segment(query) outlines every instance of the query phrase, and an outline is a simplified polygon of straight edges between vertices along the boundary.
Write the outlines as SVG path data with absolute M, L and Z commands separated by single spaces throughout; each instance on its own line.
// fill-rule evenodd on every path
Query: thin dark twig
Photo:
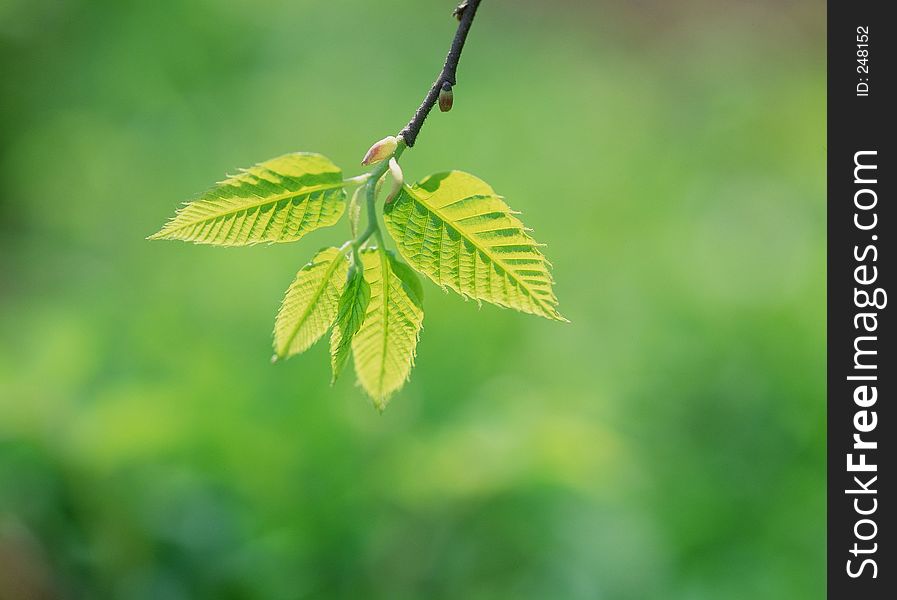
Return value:
M 440 73 L 412 118 L 399 134 L 408 147 L 413 147 L 417 137 L 428 115 L 438 99 L 440 91 L 447 82 L 450 86 L 454 86 L 456 82 L 456 72 L 466 39 L 481 0 L 465 0 L 455 10 L 454 14 L 459 18 L 460 22 L 447 57 Z

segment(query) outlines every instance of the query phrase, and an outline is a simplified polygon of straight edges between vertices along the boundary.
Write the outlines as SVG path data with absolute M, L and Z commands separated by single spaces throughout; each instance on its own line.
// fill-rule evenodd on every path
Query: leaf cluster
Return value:
M 179 240 L 222 247 L 297 241 L 314 230 L 334 225 L 348 209 L 353 238 L 338 247 L 325 247 L 298 271 L 284 297 L 274 326 L 274 360 L 283 359 L 305 351 L 329 332 L 333 382 L 339 377 L 352 356 L 358 381 L 380 411 L 408 379 L 415 360 L 423 319 L 423 291 L 418 273 L 460 296 L 564 322 L 558 311 L 549 262 L 516 214 L 488 184 L 469 174 L 457 170 L 431 175 L 411 185 L 405 184 L 396 160 L 401 149 L 389 155 L 393 189 L 382 208 L 383 220 L 398 253 L 387 250 L 372 208 L 388 170 L 383 166 L 367 176 L 345 179 L 341 170 L 323 155 L 308 153 L 292 153 L 259 164 L 231 176 L 184 205 L 152 239 Z M 359 234 L 363 191 L 369 193 L 369 229 Z M 351 186 L 362 185 L 348 203 Z

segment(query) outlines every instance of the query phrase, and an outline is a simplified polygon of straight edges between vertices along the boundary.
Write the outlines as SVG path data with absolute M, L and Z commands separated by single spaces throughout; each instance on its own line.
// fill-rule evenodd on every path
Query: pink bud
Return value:
M 398 145 L 398 139 L 393 136 L 389 136 L 377 142 L 370 148 L 364 157 L 361 165 L 369 165 L 377 163 L 393 155 Z

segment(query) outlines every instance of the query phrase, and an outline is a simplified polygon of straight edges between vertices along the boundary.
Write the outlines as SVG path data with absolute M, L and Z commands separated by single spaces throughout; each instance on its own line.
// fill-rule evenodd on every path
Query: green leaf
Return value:
M 424 296 L 423 287 L 420 280 L 414 270 L 404 263 L 397 260 L 389 253 L 392 259 L 391 266 L 394 273 L 409 290 L 414 297 L 422 304 Z
M 420 285 L 412 271 L 381 249 L 368 249 L 361 253 L 364 269 L 364 278 L 371 286 L 371 296 L 364 322 L 352 341 L 355 369 L 360 384 L 371 397 L 378 410 L 383 410 L 392 394 L 403 386 L 413 366 L 423 318 L 421 299 L 418 292 Z
M 336 381 L 348 360 L 351 352 L 352 339 L 362 326 L 371 297 L 371 286 L 365 279 L 363 272 L 360 268 L 351 275 L 341 296 L 339 302 L 338 312 L 331 336 L 331 351 L 332 383 Z
M 396 198 L 384 208 L 385 223 L 401 254 L 410 265 L 442 287 L 451 289 L 464 296 L 556 320 L 567 321 L 557 310 L 558 301 L 554 294 L 549 262 L 540 251 L 540 245 L 528 234 L 528 230 L 504 201 L 488 184 L 469 174 L 457 170 L 429 176 L 411 187 L 405 186 Z
M 298 272 L 295 279 L 288 289 L 275 321 L 274 338 L 275 358 L 285 358 L 305 351 L 319 339 L 329 329 L 337 315 L 340 296 L 345 286 L 348 269 L 347 246 L 342 249 L 328 248 L 322 250 Z
M 176 239 L 197 243 L 230 246 L 250 245 L 262 242 L 289 242 L 298 240 L 311 231 L 337 223 L 345 208 L 346 197 L 341 170 L 328 159 L 318 154 L 294 153 L 282 156 L 257 165 L 225 180 L 185 205 L 162 229 L 147 239 Z

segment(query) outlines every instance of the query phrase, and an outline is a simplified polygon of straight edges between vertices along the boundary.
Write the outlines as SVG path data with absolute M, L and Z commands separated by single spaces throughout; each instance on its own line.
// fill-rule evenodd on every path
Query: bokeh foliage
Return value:
M 326 343 L 311 350 L 318 358 L 269 364 L 271 323 L 284 288 L 333 230 L 315 233 L 295 244 L 226 249 L 143 241 L 184 200 L 237 167 L 295 150 L 319 150 L 341 165 L 357 164 L 367 146 L 404 125 L 437 71 L 455 26 L 444 3 L 385 0 L 379 2 L 6 0 L 0 2 L 0 556 L 0 597 L 114 598 L 433 598 L 789 599 L 821 596 L 824 583 L 824 25 L 821 2 L 485 2 L 462 59 L 452 113 L 432 115 L 417 144 L 401 161 L 409 181 L 450 167 L 476 173 L 500 191 L 548 245 L 566 326 L 428 290 L 418 368 L 386 414 L 378 417 L 347 376 L 330 389 Z

